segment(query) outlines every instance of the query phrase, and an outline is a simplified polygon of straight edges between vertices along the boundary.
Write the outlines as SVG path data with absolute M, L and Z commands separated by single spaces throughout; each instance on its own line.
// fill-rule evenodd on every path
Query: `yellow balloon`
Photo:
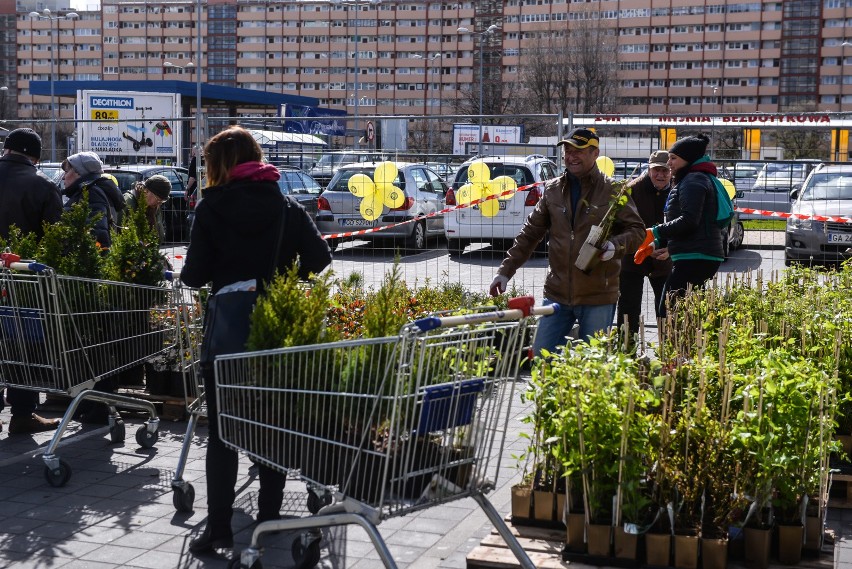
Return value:
M 723 178 L 719 178 L 719 180 L 724 188 L 725 188 L 728 194 L 730 199 L 734 199 L 736 191 L 734 184 L 729 180 Z
M 480 208 L 481 214 L 485 217 L 495 217 L 499 212 L 499 203 L 497 199 L 492 199 L 481 203 Z
M 365 197 L 375 191 L 375 186 L 372 180 L 367 175 L 358 173 L 353 175 L 348 182 L 348 188 L 351 193 L 357 197 Z
M 374 174 L 374 180 L 377 185 L 386 184 L 393 184 L 397 176 L 398 172 L 396 165 L 392 162 L 381 162 L 376 168 Z
M 487 184 L 489 196 L 490 195 L 498 194 L 500 200 L 508 200 L 512 198 L 517 190 L 517 183 L 512 177 L 506 176 L 499 176 L 491 181 Z
M 376 193 L 381 196 L 380 202 L 390 208 L 396 208 L 403 205 L 405 198 L 404 193 L 397 187 L 393 185 L 383 184 Z
M 468 169 L 468 178 L 470 182 L 475 184 L 487 182 L 490 178 L 490 171 L 488 167 L 484 162 L 476 161 L 471 164 Z
M 599 156 L 596 160 L 597 165 L 600 171 L 607 176 L 612 176 L 615 170 L 615 166 L 613 162 L 609 157 L 605 156 Z
M 370 221 L 376 220 L 381 215 L 383 208 L 381 203 L 377 203 L 375 194 L 370 194 L 362 199 L 359 209 L 363 218 Z
M 481 190 L 479 186 L 474 186 L 471 184 L 464 184 L 459 190 L 457 196 L 457 202 L 460 204 L 468 204 L 481 197 Z

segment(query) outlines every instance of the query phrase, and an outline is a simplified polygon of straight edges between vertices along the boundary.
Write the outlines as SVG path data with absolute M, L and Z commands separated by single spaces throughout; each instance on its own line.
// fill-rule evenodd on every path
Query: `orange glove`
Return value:
M 646 235 L 645 239 L 634 255 L 634 263 L 638 265 L 642 264 L 654 251 L 655 247 L 654 242 L 654 237 L 652 229 L 646 229 Z

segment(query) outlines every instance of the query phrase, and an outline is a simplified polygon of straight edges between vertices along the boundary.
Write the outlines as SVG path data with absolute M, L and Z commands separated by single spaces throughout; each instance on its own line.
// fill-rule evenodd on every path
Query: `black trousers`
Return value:
M 6 391 L 6 398 L 10 405 L 12 416 L 18 416 L 29 417 L 35 410 L 39 402 L 39 392 L 37 391 L 8 387 Z M 0 402 L 0 412 L 4 408 L 2 400 Z M 0 390 L 0 399 L 2 399 L 2 390 Z
M 617 324 L 620 330 L 624 323 L 625 315 L 628 319 L 629 328 L 631 339 L 639 330 L 639 320 L 642 310 L 642 304 L 645 276 L 642 272 L 624 271 L 620 275 L 620 289 L 617 310 Z M 655 315 L 659 317 L 659 307 L 662 296 L 663 288 L 667 279 L 667 276 L 648 276 L 654 295 L 654 303 Z
M 205 466 L 207 483 L 208 524 L 215 536 L 232 535 L 231 520 L 233 512 L 233 505 L 236 497 L 235 488 L 237 480 L 239 457 L 237 452 L 227 448 L 220 438 L 218 430 L 218 407 L 216 398 L 214 374 L 212 364 L 202 364 L 202 370 L 208 414 L 208 441 Z M 259 463 L 258 472 L 260 489 L 258 498 L 259 510 L 258 517 L 262 519 L 272 519 L 278 516 L 282 505 L 286 475 Z
M 673 261 L 673 270 L 666 282 L 664 289 L 663 297 L 659 306 L 659 316 L 666 316 L 666 299 L 672 296 L 671 303 L 677 298 L 684 297 L 689 284 L 696 288 L 703 288 L 704 284 L 715 275 L 721 265 L 721 261 L 695 260 L 688 260 Z

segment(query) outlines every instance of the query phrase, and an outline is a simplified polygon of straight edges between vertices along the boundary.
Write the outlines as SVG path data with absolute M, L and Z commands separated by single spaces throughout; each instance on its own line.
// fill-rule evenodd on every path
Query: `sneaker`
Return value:
M 55 430 L 60 424 L 60 419 L 46 419 L 35 414 L 31 414 L 29 417 L 21 416 L 12 416 L 9 425 L 9 434 L 30 434 Z

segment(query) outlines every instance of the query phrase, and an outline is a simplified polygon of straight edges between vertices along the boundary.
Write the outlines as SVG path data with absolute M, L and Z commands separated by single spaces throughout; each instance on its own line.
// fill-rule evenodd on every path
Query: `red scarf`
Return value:
M 241 180 L 258 181 L 277 181 L 280 177 L 279 171 L 275 166 L 255 161 L 241 163 L 233 167 L 229 172 L 228 177 L 229 181 Z

